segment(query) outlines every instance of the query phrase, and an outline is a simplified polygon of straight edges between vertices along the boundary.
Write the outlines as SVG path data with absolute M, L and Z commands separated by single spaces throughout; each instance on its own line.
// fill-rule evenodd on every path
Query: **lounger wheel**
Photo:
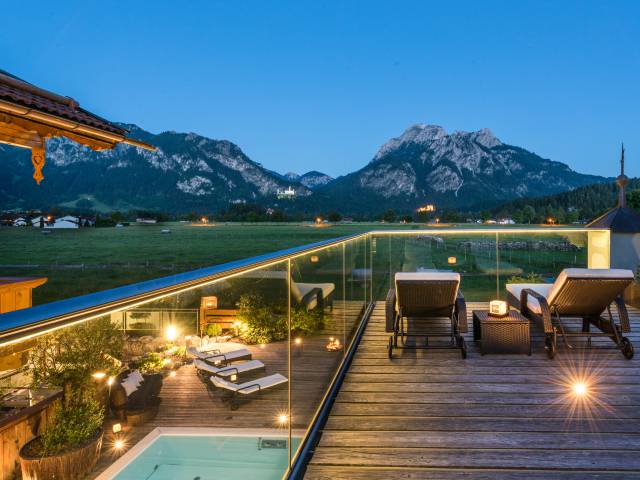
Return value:
M 393 337 L 391 336 L 389 337 L 388 348 L 388 355 L 389 359 L 393 358 Z
M 468 358 L 467 357 L 467 347 L 465 339 L 463 337 L 459 337 L 458 341 L 460 349 L 461 349 L 461 357 L 464 359 Z
M 634 349 L 632 344 L 628 338 L 624 336 L 621 340 L 621 350 L 624 357 L 628 359 L 632 359 L 634 355 Z
M 553 359 L 555 357 L 556 353 L 556 342 L 554 336 L 550 335 L 545 337 L 545 348 L 547 352 L 547 355 L 549 359 Z

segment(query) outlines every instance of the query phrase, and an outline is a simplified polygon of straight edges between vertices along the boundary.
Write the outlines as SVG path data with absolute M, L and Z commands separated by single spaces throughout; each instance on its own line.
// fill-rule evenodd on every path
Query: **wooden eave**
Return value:
M 39 185 L 43 178 L 42 169 L 45 162 L 45 139 L 63 136 L 97 151 L 114 148 L 118 143 L 123 143 L 140 148 L 155 151 L 155 147 L 140 141 L 115 133 L 63 118 L 55 115 L 19 105 L 5 100 L 0 100 L 0 143 L 8 144 L 31 149 L 34 169 L 34 178 Z

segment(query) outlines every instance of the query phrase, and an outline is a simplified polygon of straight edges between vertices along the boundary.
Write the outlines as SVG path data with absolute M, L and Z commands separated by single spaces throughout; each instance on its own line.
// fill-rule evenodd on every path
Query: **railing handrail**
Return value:
M 0 315 L 0 347 L 47 331 L 67 326 L 131 307 L 197 287 L 206 285 L 221 279 L 237 275 L 344 243 L 367 237 L 370 232 L 363 232 L 286 249 L 168 276 L 52 302 Z
M 546 233 L 598 232 L 609 230 L 578 227 L 489 227 L 465 228 L 432 227 L 403 230 L 374 230 L 326 240 L 234 261 L 97 292 L 52 302 L 0 315 L 0 346 L 19 341 L 27 337 L 41 334 L 46 331 L 74 324 L 112 312 L 130 308 L 157 299 L 243 273 L 347 242 L 376 235 L 464 234 L 501 233 L 510 234 L 539 232 Z

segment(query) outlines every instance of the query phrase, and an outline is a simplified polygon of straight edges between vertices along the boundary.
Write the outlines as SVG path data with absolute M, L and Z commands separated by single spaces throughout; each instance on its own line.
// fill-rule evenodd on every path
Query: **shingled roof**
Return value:
M 588 224 L 587 227 L 594 228 L 606 228 L 615 233 L 640 233 L 640 214 L 627 207 L 622 207 L 618 206 L 605 213 Z
M 42 170 L 45 163 L 46 138 L 63 136 L 95 150 L 113 149 L 119 142 L 150 150 L 156 150 L 153 146 L 126 136 L 127 130 L 80 107 L 79 103 L 72 98 L 59 95 L 31 84 L 5 71 L 0 70 L 0 142 L 31 149 L 35 180 L 39 184 L 43 178 Z
M 35 86 L 0 69 L 0 98 L 18 105 L 44 112 L 73 121 L 92 126 L 96 128 L 121 135 L 127 134 L 126 130 L 80 107 L 78 102 L 71 98 L 58 95 Z

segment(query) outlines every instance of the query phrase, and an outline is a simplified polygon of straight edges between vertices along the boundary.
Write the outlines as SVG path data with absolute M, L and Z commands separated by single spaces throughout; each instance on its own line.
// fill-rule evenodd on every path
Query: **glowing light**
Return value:
M 237 374 L 233 374 L 230 376 L 230 380 L 233 382 L 237 381 Z
M 310 259 L 311 263 L 317 263 L 319 261 L 319 257 L 315 255 L 311 256 Z
M 122 425 L 119 423 L 115 423 L 114 425 L 113 423 L 112 429 L 113 433 L 117 433 L 121 432 L 122 428 Z
M 580 397 L 584 396 L 588 393 L 588 389 L 586 384 L 582 383 L 575 383 L 573 386 L 573 390 L 576 395 Z
M 294 340 L 295 345 L 299 345 L 298 346 L 302 344 L 302 339 L 299 337 Z
M 259 345 L 261 349 L 263 349 L 267 346 L 263 343 Z
M 435 211 L 435 207 L 433 204 L 429 204 L 418 208 L 417 211 L 418 212 L 420 213 L 433 212 Z
M 92 377 L 96 379 L 100 380 L 106 377 L 106 373 L 104 372 L 97 372 L 93 374 L 92 373 Z
M 125 447 L 125 444 L 124 440 L 120 439 L 116 439 L 118 440 L 115 440 L 113 446 L 116 451 L 120 451 L 121 450 Z
M 202 223 L 208 223 L 208 219 L 206 217 L 202 217 L 201 220 Z
M 166 339 L 170 341 L 174 341 L 177 338 L 178 334 L 177 328 L 174 326 L 168 326 L 166 330 L 165 335 Z
M 175 377 L 177 375 L 176 371 L 174 371 L 172 370 L 169 374 L 170 377 Z
M 507 315 L 508 311 L 508 307 L 506 302 L 501 300 L 491 300 L 489 306 L 489 314 L 495 316 L 503 316 Z
M 322 223 L 322 221 L 323 221 L 321 217 L 317 217 L 315 220 L 317 224 Z
M 450 258 L 449 256 L 447 260 L 448 264 L 456 264 L 457 262 L 457 258 L 455 256 L 451 256 Z
M 108 386 L 112 386 L 114 384 L 115 380 L 115 378 L 111 376 L 111 377 L 108 378 L 107 383 Z
M 171 359 L 165 358 L 162 360 L 162 364 L 165 366 L 168 365 L 172 363 Z
M 289 419 L 289 417 L 287 413 L 286 412 L 282 412 L 277 415 L 277 423 L 278 421 L 279 425 L 284 426 L 286 425 Z

